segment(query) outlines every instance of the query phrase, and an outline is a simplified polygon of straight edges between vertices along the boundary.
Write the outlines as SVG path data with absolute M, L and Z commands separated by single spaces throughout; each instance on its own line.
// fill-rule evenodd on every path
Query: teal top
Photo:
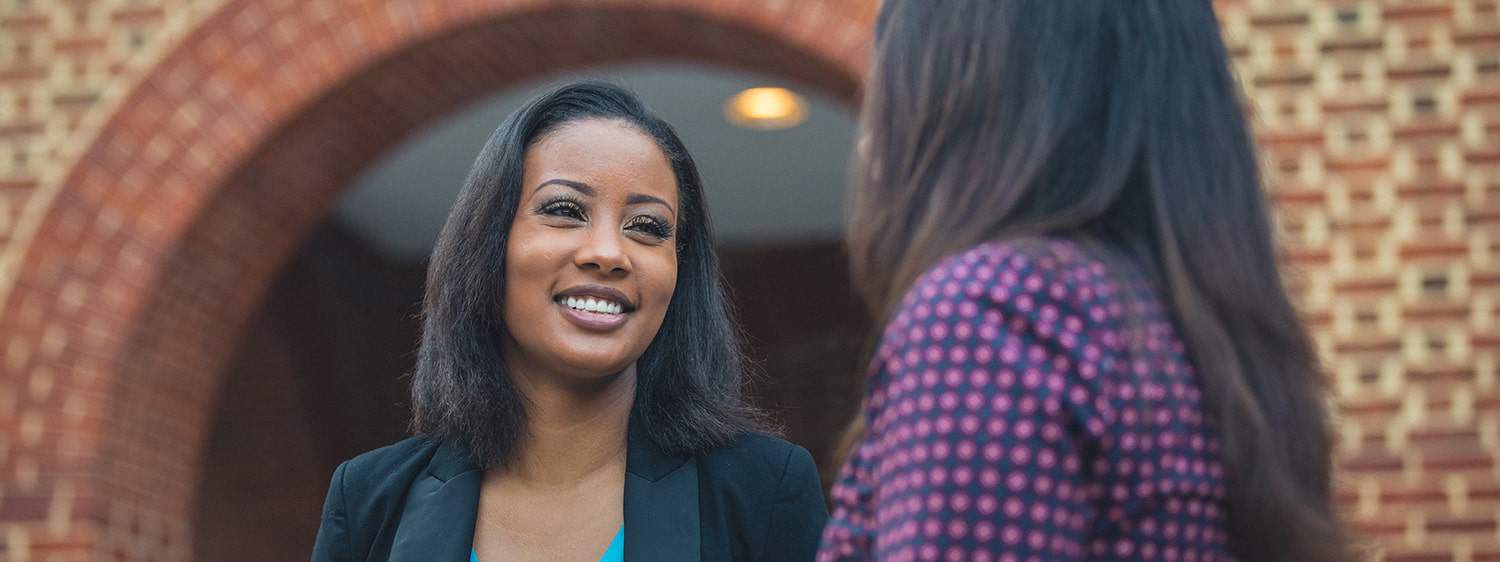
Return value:
M 601 557 L 599 562 L 623 562 L 623 546 L 624 540 L 623 525 L 614 537 Z M 471 553 L 470 562 L 478 562 L 476 550 L 471 549 Z

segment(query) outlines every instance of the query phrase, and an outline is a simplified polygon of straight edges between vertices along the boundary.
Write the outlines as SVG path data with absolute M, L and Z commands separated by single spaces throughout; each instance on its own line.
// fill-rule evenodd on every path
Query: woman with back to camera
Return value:
M 862 150 L 848 238 L 855 282 L 884 328 L 872 361 L 860 435 L 832 493 L 833 518 L 823 537 L 819 560 L 1144 560 L 1339 561 L 1353 558 L 1332 503 L 1330 440 L 1317 357 L 1280 281 L 1254 149 L 1209 0 L 1145 1 L 885 0 L 877 22 L 875 61 L 862 112 Z
M 609 84 L 586 82 L 561 87 L 533 99 L 502 123 L 481 151 L 434 249 L 427 280 L 421 345 L 412 384 L 415 437 L 350 459 L 334 472 L 312 558 L 315 562 L 374 561 L 552 560 L 583 561 L 811 560 L 826 513 L 816 471 L 806 450 L 761 433 L 740 393 L 742 360 L 720 279 L 698 172 L 676 133 L 627 92 Z

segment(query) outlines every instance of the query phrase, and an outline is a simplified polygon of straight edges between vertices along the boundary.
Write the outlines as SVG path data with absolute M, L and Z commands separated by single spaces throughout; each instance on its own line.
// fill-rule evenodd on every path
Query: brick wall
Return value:
M 421 123 L 483 93 L 549 69 L 640 57 L 687 57 L 779 73 L 852 100 L 867 48 L 871 0 L 612 0 L 597 8 L 566 0 L 483 0 L 449 3 L 390 0 L 0 0 L 0 553 L 13 560 L 181 560 L 190 557 L 190 514 L 208 421 L 232 345 L 279 265 L 318 220 L 348 177 Z M 1500 13 L 1494 0 L 1218 0 L 1228 39 L 1254 111 L 1294 287 L 1328 362 L 1340 416 L 1340 481 L 1349 519 L 1386 549 L 1385 560 L 1500 560 L 1500 389 L 1496 388 L 1500 254 Z
M 852 100 L 874 7 L 863 2 L 763 0 L 710 2 L 525 0 L 448 3 L 391 0 L 225 1 L 193 5 L 149 0 L 60 2 L 2 0 L 0 22 L 0 155 L 51 145 L 18 170 L 1 155 L 5 206 L 0 264 L 0 531 L 4 558 L 22 560 L 182 560 L 190 558 L 193 503 L 212 408 L 237 336 L 277 270 L 352 175 L 422 123 L 508 84 L 552 70 L 642 58 L 690 58 L 779 74 Z M 124 35 L 140 52 L 121 55 L 116 75 L 88 74 L 106 57 L 53 55 L 59 41 Z M 73 118 L 54 107 L 59 98 L 74 100 Z
M 1500 389 L 1496 388 L 1496 362 L 1500 345 L 1496 301 L 1500 294 L 1500 166 L 1500 20 L 1495 2 L 1458 0 L 1437 2 L 1239 2 L 1220 5 L 1228 40 L 1254 111 L 1282 239 L 1294 268 L 1288 274 L 1326 360 L 1337 400 L 1341 497 L 1353 526 L 1387 549 L 1386 560 L 1500 560 Z

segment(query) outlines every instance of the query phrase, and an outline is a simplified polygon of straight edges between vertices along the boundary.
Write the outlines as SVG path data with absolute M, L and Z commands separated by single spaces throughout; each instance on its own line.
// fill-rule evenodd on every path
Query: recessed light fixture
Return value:
M 725 104 L 725 115 L 730 122 L 741 127 L 762 130 L 775 130 L 793 127 L 803 122 L 807 115 L 807 105 L 801 97 L 788 89 L 776 87 L 758 87 L 744 90 L 729 99 Z

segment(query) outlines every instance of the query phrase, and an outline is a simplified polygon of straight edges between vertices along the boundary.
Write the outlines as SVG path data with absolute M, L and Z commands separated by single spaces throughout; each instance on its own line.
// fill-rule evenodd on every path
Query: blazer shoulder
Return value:
M 817 473 L 811 454 L 802 447 L 779 438 L 765 434 L 747 433 L 736 438 L 726 445 L 713 450 L 700 457 L 699 463 L 705 470 L 733 474 L 742 482 L 758 482 L 767 487 L 779 487 L 784 482 L 793 479 L 806 472 Z
M 428 463 L 441 444 L 435 440 L 420 436 L 407 438 L 387 446 L 362 453 L 344 462 L 342 469 L 342 481 L 334 484 L 342 486 L 344 495 L 351 504 L 363 503 L 384 495 L 397 494 L 404 495 L 408 486 Z
M 698 458 L 701 488 L 705 497 L 700 497 L 704 523 L 704 552 L 722 556 L 705 555 L 705 559 L 741 559 L 790 562 L 813 560 L 827 515 L 819 477 L 811 455 L 801 447 L 778 438 L 761 434 L 746 434 Z
M 312 559 L 317 562 L 328 562 L 367 559 L 379 536 L 398 521 L 408 488 L 428 464 L 440 445 L 436 441 L 419 437 L 413 437 L 356 456 L 340 464 L 334 472 L 323 510 L 321 521 Z

